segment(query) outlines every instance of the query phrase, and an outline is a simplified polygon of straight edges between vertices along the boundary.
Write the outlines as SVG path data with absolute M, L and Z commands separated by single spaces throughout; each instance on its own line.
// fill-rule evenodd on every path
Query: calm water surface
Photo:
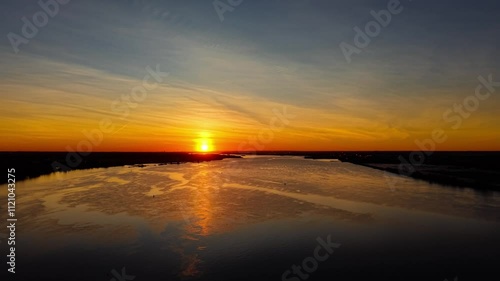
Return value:
M 340 162 L 307 160 L 297 157 L 275 157 L 263 156 L 192 164 L 134 167 L 122 167 L 76 171 L 46 176 L 17 184 L 17 271 L 15 280 L 120 280 L 112 273 L 125 273 L 130 280 L 170 280 L 445 280 L 458 276 L 458 280 L 497 280 L 500 276 L 497 269 L 500 258 L 500 194 L 476 192 L 472 190 L 441 186 L 403 177 L 399 178 L 395 187 L 391 187 L 382 171 Z M 323 261 L 311 261 L 319 244 L 318 239 L 338 243 L 338 247 Z M 302 266 L 305 259 L 309 271 L 284 273 L 295 265 Z M 6 203 L 2 203 L 1 220 L 6 221 Z M 6 184 L 0 192 L 2 202 L 6 202 Z M 4 240 L 1 244 L 3 255 L 7 250 Z M 328 253 L 322 247 L 322 255 Z

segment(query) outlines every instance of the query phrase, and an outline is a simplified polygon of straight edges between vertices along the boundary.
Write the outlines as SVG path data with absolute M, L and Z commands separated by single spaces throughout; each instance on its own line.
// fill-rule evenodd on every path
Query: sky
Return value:
M 418 143 L 433 141 L 436 150 L 500 150 L 500 83 L 500 3 L 496 1 L 444 1 L 378 0 L 367 1 L 327 0 L 222 0 L 218 1 L 206 0 L 102 0 L 40 0 L 49 4 L 49 16 L 36 0 L 5 0 L 1 2 L 0 32 L 3 36 L 0 45 L 0 151 L 188 151 L 205 149 L 221 151 L 238 150 L 419 150 Z M 373 24 L 373 13 L 391 16 L 380 23 Z M 477 78 L 492 82 L 488 87 Z M 436 131 L 442 132 L 437 142 Z

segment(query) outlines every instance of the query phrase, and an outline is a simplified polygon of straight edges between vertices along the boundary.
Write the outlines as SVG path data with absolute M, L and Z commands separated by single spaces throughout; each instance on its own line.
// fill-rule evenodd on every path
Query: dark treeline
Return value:
M 429 152 L 417 151 L 413 152 L 405 151 L 391 151 L 389 152 L 378 151 L 374 152 L 295 152 L 287 154 L 304 156 L 311 159 L 337 159 L 343 162 L 348 162 L 386 171 L 392 173 L 423 180 L 433 183 L 437 183 L 445 185 L 461 187 L 468 187 L 480 190 L 491 190 L 500 191 L 500 152 L 457 152 L 449 151 Z
M 413 178 L 425 180 L 432 183 L 461 187 L 468 187 L 483 190 L 491 190 L 500 191 L 500 152 L 434 152 L 428 155 L 423 152 L 375 152 L 371 153 L 349 153 L 340 155 L 339 160 L 352 163 L 366 166 L 405 176 L 409 176 Z
M 171 164 L 178 164 L 188 162 L 197 162 L 217 160 L 221 160 L 225 158 L 234 158 L 240 156 L 217 154 L 203 154 L 176 152 L 161 152 L 156 153 L 152 152 L 94 152 L 86 156 L 81 156 L 78 154 L 70 154 L 66 152 L 0 152 L 0 164 L 5 175 L 1 177 L 0 183 L 7 183 L 7 169 L 14 168 L 16 179 L 20 180 L 37 177 L 43 175 L 49 174 L 56 171 L 66 171 L 78 169 L 103 168 L 117 166 L 154 163 Z

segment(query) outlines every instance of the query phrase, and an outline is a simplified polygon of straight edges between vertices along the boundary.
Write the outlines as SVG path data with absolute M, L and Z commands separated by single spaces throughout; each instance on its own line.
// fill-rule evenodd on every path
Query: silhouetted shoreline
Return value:
M 54 172 L 96 168 L 105 168 L 119 166 L 149 164 L 153 163 L 162 164 L 179 164 L 189 162 L 198 162 L 220 160 L 227 158 L 242 158 L 240 156 L 225 154 L 203 153 L 169 152 L 93 152 L 86 156 L 78 154 L 65 152 L 0 152 L 2 170 L 6 171 L 7 169 L 14 168 L 17 181 L 49 174 Z M 7 183 L 7 173 L 0 181 L 3 184 Z
M 306 158 L 315 159 L 337 159 L 341 161 L 364 166 L 389 172 L 390 173 L 410 177 L 427 181 L 431 183 L 460 187 L 466 187 L 481 190 L 491 190 L 500 191 L 500 152 L 434 152 L 426 154 L 425 152 L 413 152 L 403 151 L 401 152 L 331 152 L 327 153 L 317 152 L 305 155 Z M 389 177 L 388 181 L 397 185 L 397 177 Z
M 429 155 L 423 153 L 405 151 L 375 152 L 319 152 L 297 151 L 258 151 L 256 155 L 302 156 L 309 159 L 334 159 L 385 171 L 394 174 L 401 175 L 444 185 L 472 188 L 479 190 L 491 190 L 500 191 L 500 152 L 434 152 Z M 211 153 L 161 152 L 95 152 L 85 156 L 81 156 L 81 161 L 65 152 L 0 152 L 2 169 L 16 168 L 16 180 L 22 180 L 52 173 L 58 171 L 67 171 L 80 169 L 103 168 L 118 166 L 147 164 L 156 163 L 161 165 L 220 160 L 227 158 L 241 158 L 240 153 L 231 151 L 219 154 Z M 397 186 L 397 177 L 387 179 Z M 7 177 L 2 177 L 1 184 L 7 183 Z M 423 159 L 418 158 L 423 155 Z

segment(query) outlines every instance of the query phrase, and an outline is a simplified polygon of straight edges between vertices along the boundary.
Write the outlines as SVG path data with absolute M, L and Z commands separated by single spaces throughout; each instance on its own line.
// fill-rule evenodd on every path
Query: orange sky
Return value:
M 351 11 L 350 2 L 343 3 L 344 13 L 338 10 L 338 5 L 320 7 L 311 2 L 304 3 L 304 9 L 286 1 L 272 9 L 286 9 L 290 17 L 265 16 L 258 22 L 251 20 L 253 14 L 263 12 L 258 7 L 248 4 L 248 12 L 231 17 L 221 23 L 212 10 L 209 14 L 201 3 L 183 2 L 177 5 L 189 5 L 182 13 L 161 6 L 179 21 L 175 25 L 125 2 L 111 1 L 98 6 L 83 2 L 54 18 L 31 40 L 15 49 L 7 39 L 0 42 L 0 151 L 57 151 L 78 150 L 107 151 L 200 151 L 203 144 L 216 151 L 263 150 L 417 150 L 416 142 L 431 138 L 434 130 L 442 128 L 448 139 L 436 145 L 436 150 L 500 150 L 500 86 L 484 85 L 485 80 L 500 81 L 498 47 L 498 26 L 491 24 L 498 15 L 488 10 L 472 15 L 475 24 L 463 29 L 461 36 L 456 36 L 456 28 L 463 26 L 448 8 L 449 17 L 442 15 L 437 20 L 424 11 L 415 19 L 411 13 L 399 15 L 397 25 L 392 25 L 351 60 L 347 62 L 338 44 L 353 41 L 353 26 L 365 22 L 371 7 L 358 6 L 367 13 L 345 15 L 346 11 Z M 22 22 L 14 16 L 5 19 L 10 24 L 0 27 L 5 33 L 21 32 Z M 483 98 L 476 97 L 477 87 Z

